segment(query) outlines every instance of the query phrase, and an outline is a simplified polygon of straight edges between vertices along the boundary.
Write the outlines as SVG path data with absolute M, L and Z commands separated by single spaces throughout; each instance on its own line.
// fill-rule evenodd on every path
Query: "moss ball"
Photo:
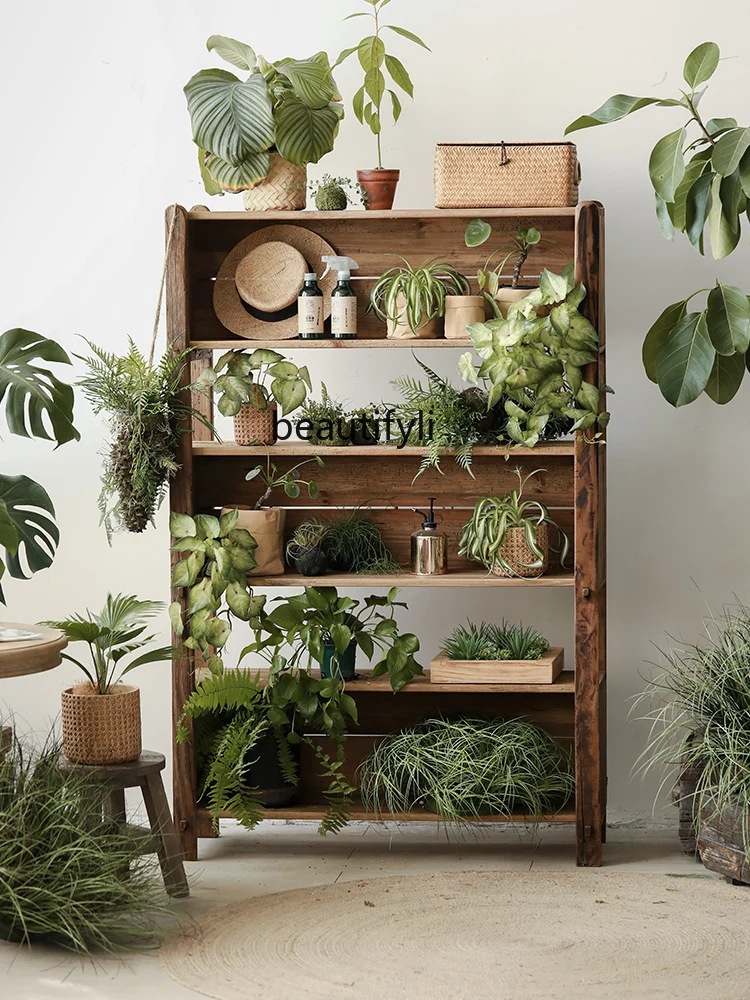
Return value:
M 315 202 L 316 208 L 320 211 L 341 211 L 347 208 L 348 201 L 346 193 L 337 183 L 329 183 L 320 187 L 315 196 Z

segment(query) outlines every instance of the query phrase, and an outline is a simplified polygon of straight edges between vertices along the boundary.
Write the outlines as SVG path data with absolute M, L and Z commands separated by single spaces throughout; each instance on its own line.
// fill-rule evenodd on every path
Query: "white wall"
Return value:
M 286 0 L 282 6 L 226 0 L 219 6 L 190 0 L 40 1 L 3 7 L 3 34 L 9 43 L 0 62 L 4 147 L 0 164 L 2 329 L 21 325 L 57 339 L 70 351 L 83 351 L 81 336 L 118 351 L 130 335 L 144 348 L 148 345 L 162 261 L 163 207 L 175 201 L 187 206 L 204 201 L 181 88 L 192 72 L 213 62 L 203 45 L 214 31 L 244 39 L 270 58 L 353 45 L 363 21 L 340 22 L 354 2 Z M 670 246 L 658 233 L 645 163 L 655 139 L 682 123 L 679 110 L 647 110 L 624 122 L 577 136 L 583 168 L 582 198 L 599 198 L 607 207 L 609 380 L 616 389 L 609 445 L 610 814 L 628 819 L 649 813 L 654 789 L 628 779 L 644 733 L 626 720 L 630 697 L 643 686 L 639 676 L 665 632 L 696 636 L 703 604 L 749 598 L 746 441 L 750 388 L 724 410 L 705 400 L 675 413 L 645 378 L 639 357 L 643 334 L 663 306 L 715 278 L 747 285 L 747 240 L 729 262 L 703 261 L 684 241 Z M 421 33 L 433 50 L 431 55 L 394 37 L 394 46 L 415 80 L 416 102 L 406 101 L 401 125 L 385 134 L 386 163 L 403 169 L 397 207 L 430 207 L 433 145 L 439 140 L 560 139 L 565 124 L 616 92 L 668 95 L 680 86 L 683 56 L 708 33 L 720 44 L 725 58 L 705 100 L 707 113 L 750 121 L 750 16 L 740 0 L 715 0 L 709 15 L 718 30 L 704 30 L 705 6 L 697 0 L 660 3 L 635 0 L 625 8 L 590 0 L 526 4 L 401 0 L 387 9 L 395 21 Z M 2 472 L 28 474 L 44 483 L 56 503 L 63 538 L 54 567 L 27 583 L 7 580 L 8 620 L 33 621 L 99 605 L 108 589 L 159 599 L 168 591 L 166 518 L 144 535 L 119 537 L 110 550 L 97 521 L 95 501 L 104 428 L 80 400 L 76 416 L 83 440 L 58 450 L 6 436 L 2 443 Z M 447 621 L 503 613 L 537 623 L 570 644 L 568 593 L 514 593 L 491 591 L 407 591 L 412 624 L 430 658 Z M 40 728 L 57 713 L 59 692 L 71 671 L 63 667 L 44 676 L 3 682 L 0 695 L 29 726 Z M 331 388 L 351 398 L 378 397 L 387 389 L 387 359 L 358 352 L 337 357 Z M 162 665 L 140 673 L 146 746 L 169 751 L 170 733 L 168 668 Z M 348 174 L 373 162 L 373 140 L 348 111 L 335 151 L 314 171 Z M 336 74 L 347 98 L 359 84 L 353 62 Z M 214 200 L 212 208 L 240 208 L 240 196 Z M 318 378 L 329 359 L 310 367 Z M 441 356 L 441 370 L 448 375 L 452 364 Z

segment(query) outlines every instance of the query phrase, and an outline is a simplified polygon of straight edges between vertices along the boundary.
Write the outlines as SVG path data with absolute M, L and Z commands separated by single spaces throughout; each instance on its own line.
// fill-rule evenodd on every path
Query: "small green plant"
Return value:
M 372 288 L 367 310 L 372 311 L 382 320 L 397 323 L 404 321 L 412 331 L 417 331 L 424 324 L 445 314 L 445 299 L 447 295 L 469 295 L 471 290 L 469 280 L 452 266 L 437 258 L 432 259 L 417 267 L 412 266 L 408 260 L 400 255 L 396 255 L 403 261 L 402 265 L 389 269 L 377 280 Z
M 217 405 L 220 413 L 225 416 L 233 416 L 239 413 L 243 404 L 248 403 L 259 411 L 267 410 L 272 400 L 281 405 L 283 417 L 303 404 L 311 385 L 309 373 L 306 366 L 299 368 L 278 352 L 264 348 L 259 348 L 249 354 L 243 350 L 230 350 L 221 355 L 215 366 L 204 370 L 199 378 L 202 384 L 212 387 L 219 396 Z
M 436 813 L 446 822 L 458 824 L 483 815 L 505 816 L 520 812 L 532 822 L 562 807 L 572 794 L 574 785 L 570 756 L 549 734 L 533 723 L 520 719 L 505 720 L 468 717 L 449 719 L 437 717 L 388 736 L 379 741 L 360 767 L 358 773 L 364 805 L 378 815 L 408 813 L 420 808 Z
M 195 419 L 212 429 L 211 425 L 201 413 L 184 401 L 185 391 L 203 391 L 203 386 L 198 383 L 186 387 L 181 382 L 191 351 L 175 352 L 168 350 L 156 365 L 144 356 L 130 339 L 128 352 L 121 356 L 106 351 L 87 341 L 92 352 L 89 357 L 79 357 L 86 365 L 87 372 L 77 383 L 96 414 L 107 413 L 112 440 L 103 467 L 99 500 L 100 518 L 110 540 L 115 531 L 143 532 L 153 520 L 166 492 L 168 483 L 178 470 L 176 455 L 179 437 L 190 430 L 190 420 Z
M 353 205 L 358 203 L 366 207 L 368 198 L 366 191 L 360 184 L 347 177 L 333 177 L 329 174 L 324 174 L 320 180 L 308 182 L 308 188 L 318 211 L 344 211 L 349 204 Z
M 220 35 L 211 35 L 205 45 L 232 65 L 250 74 L 244 81 L 226 70 L 213 68 L 196 73 L 184 88 L 192 126 L 192 137 L 198 148 L 200 170 L 207 193 L 212 195 L 251 189 L 268 175 L 271 168 L 270 154 L 277 152 L 290 163 L 300 166 L 316 162 L 332 150 L 344 112 L 326 52 L 319 52 L 307 59 L 297 60 L 288 58 L 270 63 L 245 43 Z
M 318 456 L 302 461 L 283 473 L 279 471 L 278 466 L 271 461 L 270 452 L 267 451 L 266 464 L 260 464 L 248 472 L 245 477 L 246 481 L 251 481 L 257 478 L 266 486 L 265 490 L 255 504 L 255 509 L 259 510 L 264 506 L 275 489 L 282 488 L 285 494 L 292 499 L 300 496 L 302 486 L 306 487 L 310 499 L 318 499 L 318 487 L 315 480 L 303 480 L 299 471 L 304 466 L 311 463 L 315 463 L 320 467 L 324 467 L 324 461 Z
M 306 587 L 303 594 L 276 599 L 277 607 L 263 616 L 260 627 L 254 626 L 255 640 L 243 650 L 242 657 L 255 653 L 262 655 L 274 669 L 298 669 L 303 658 L 308 668 L 314 663 L 323 664 L 325 644 L 335 647 L 335 658 L 343 655 L 354 642 L 370 661 L 378 650 L 381 656 L 372 669 L 372 678 L 387 673 L 393 690 L 398 691 L 423 669 L 413 657 L 420 647 L 418 638 L 413 633 L 400 633 L 394 615 L 396 607 L 407 607 L 404 603 L 396 601 L 399 591 L 396 587 L 391 588 L 386 597 L 370 596 L 362 600 L 339 596 L 335 587 Z
M 40 751 L 17 740 L 0 764 L 0 938 L 26 945 L 47 943 L 78 953 L 113 953 L 125 948 L 140 948 L 157 933 L 157 925 L 169 912 L 158 871 L 141 856 L 142 838 L 126 830 L 115 831 L 110 826 L 92 823 L 91 796 L 98 793 L 89 776 L 79 773 L 61 774 L 58 767 L 60 752 L 50 741 Z
M 478 367 L 470 351 L 459 359 L 459 374 L 466 382 L 486 388 L 489 409 L 502 401 L 508 418 L 505 427 L 506 436 L 517 445 L 532 447 L 540 440 L 549 422 L 559 416 L 573 420 L 569 429 L 586 431 L 596 425 L 603 428 L 609 421 L 609 413 L 601 411 L 600 392 L 612 390 L 584 381 L 583 367 L 598 361 L 598 336 L 592 325 L 578 310 L 587 292 L 582 284 L 575 285 L 572 267 L 567 267 L 560 276 L 543 269 L 539 287 L 509 306 L 507 317 L 469 325 L 468 330 L 481 361 Z M 547 315 L 541 317 L 535 312 L 538 306 L 550 307 Z
M 401 568 L 383 540 L 378 524 L 359 507 L 345 514 L 328 519 L 325 546 L 326 555 L 332 567 L 340 572 L 350 572 L 366 574 L 390 574 L 400 572 Z
M 303 422 L 308 422 L 310 426 L 309 430 L 311 443 L 317 446 L 343 446 L 350 443 L 351 435 L 344 403 L 331 397 L 325 384 L 321 381 L 321 401 L 308 399 L 302 409 L 303 420 L 299 421 L 298 428 L 302 429 Z
M 132 670 L 144 665 L 173 659 L 177 650 L 170 646 L 146 649 L 154 642 L 155 634 L 145 635 L 150 620 L 165 608 L 162 602 L 140 601 L 134 596 L 118 595 L 114 597 L 109 593 L 101 612 L 93 615 L 88 609 L 83 615 L 78 614 L 68 619 L 41 623 L 64 632 L 70 642 L 83 642 L 88 646 L 90 658 L 89 666 L 65 651 L 61 656 L 81 669 L 98 695 L 106 695 Z M 145 650 L 126 663 L 126 658 L 140 650 Z
M 218 671 L 222 669 L 221 651 L 230 636 L 232 615 L 243 621 L 251 621 L 261 614 L 266 599 L 264 595 L 254 596 L 248 584 L 247 573 L 257 565 L 254 553 L 258 543 L 247 530 L 237 527 L 238 510 L 230 510 L 219 518 L 209 515 L 189 515 L 173 512 L 170 518 L 170 532 L 176 540 L 172 551 L 186 554 L 173 567 L 172 588 L 187 588 L 186 611 L 177 600 L 169 606 L 170 618 L 175 635 L 182 638 L 187 627 L 188 633 L 183 645 L 192 650 L 200 650 L 210 670 Z
M 329 530 L 329 525 L 318 518 L 309 518 L 296 527 L 286 546 L 286 556 L 288 561 L 297 561 L 314 552 L 323 553 Z
M 346 420 L 350 428 L 349 432 L 352 444 L 357 445 L 365 445 L 378 443 L 381 431 L 381 423 L 378 417 L 378 409 L 373 404 L 349 411 L 346 415 Z
M 547 508 L 537 500 L 523 499 L 523 491 L 530 478 L 543 470 L 535 470 L 524 477 L 517 467 L 516 472 L 520 487 L 501 498 L 484 496 L 477 501 L 471 518 L 461 531 L 459 538 L 459 554 L 482 564 L 489 570 L 500 569 L 505 575 L 518 576 L 517 570 L 502 554 L 502 546 L 511 528 L 523 528 L 527 545 L 535 560 L 523 568 L 542 570 L 545 554 L 538 541 L 538 528 L 542 525 L 548 525 L 556 530 L 559 542 L 561 566 L 565 564 L 569 548 L 569 539 L 552 519 Z
M 466 626 L 462 625 L 457 626 L 450 635 L 442 641 L 441 652 L 452 660 L 538 660 L 549 650 L 549 644 L 545 637 L 532 627 L 517 626 L 503 621 L 501 625 L 483 622 L 478 626 L 469 619 Z
M 354 95 L 352 105 L 355 114 L 361 125 L 366 122 L 377 141 L 377 168 L 382 169 L 381 131 L 383 122 L 382 105 L 386 92 L 390 95 L 394 125 L 399 120 L 402 108 L 400 100 L 395 90 L 386 87 L 386 79 L 382 69 L 383 65 L 396 86 L 413 98 L 413 84 L 407 71 L 399 59 L 387 52 L 381 33 L 387 29 L 419 45 L 430 52 L 428 47 L 418 36 L 404 28 L 389 24 L 380 24 L 381 9 L 391 0 L 364 0 L 368 9 L 347 16 L 345 20 L 360 17 L 372 17 L 374 24 L 374 33 L 363 38 L 358 45 L 343 50 L 334 64 L 334 69 L 356 52 L 361 67 L 364 72 L 364 83 Z

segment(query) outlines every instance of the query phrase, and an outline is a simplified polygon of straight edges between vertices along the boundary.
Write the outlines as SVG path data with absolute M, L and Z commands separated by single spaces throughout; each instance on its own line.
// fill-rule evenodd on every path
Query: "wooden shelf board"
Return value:
M 563 671 L 554 682 L 549 684 L 497 683 L 461 683 L 457 684 L 431 683 L 428 668 L 424 677 L 416 677 L 399 691 L 397 695 L 420 694 L 442 694 L 451 695 L 461 693 L 484 694 L 575 694 L 574 670 Z M 390 682 L 387 676 L 383 675 L 373 679 L 364 671 L 354 680 L 346 682 L 346 690 L 358 698 L 369 694 L 392 693 Z M 261 682 L 265 681 L 268 672 L 260 671 Z M 359 734 L 353 733 L 354 738 Z
M 412 813 L 400 813 L 393 815 L 378 816 L 360 806 L 352 809 L 350 819 L 355 821 L 360 820 L 375 822 L 391 821 L 396 822 L 443 822 L 442 818 L 437 814 L 419 810 Z M 321 820 L 326 812 L 325 804 L 313 803 L 264 810 L 264 819 L 303 820 Z M 521 814 L 467 817 L 467 822 L 492 823 L 530 823 L 532 818 Z M 575 823 L 575 810 L 566 806 L 560 812 L 540 817 L 537 822 L 548 823 Z M 198 807 L 198 818 L 210 823 L 210 814 L 207 809 Z M 228 812 L 222 812 L 219 818 L 228 819 L 235 818 Z
M 249 582 L 255 588 L 293 588 L 331 586 L 352 589 L 356 588 L 379 589 L 393 587 L 506 587 L 573 587 L 575 583 L 574 574 L 560 571 L 549 572 L 536 579 L 507 578 L 489 574 L 482 568 L 449 572 L 443 575 L 427 576 L 412 575 L 406 566 L 401 574 L 374 574 L 334 573 L 311 577 L 295 573 L 287 573 L 277 576 L 249 576 Z
M 537 217 L 575 219 L 577 206 L 556 208 L 540 207 L 506 208 L 425 209 L 365 211 L 359 210 L 322 212 L 307 210 L 291 212 L 282 210 L 257 212 L 242 211 L 234 212 L 192 210 L 187 213 L 189 221 L 280 221 L 293 224 L 327 220 L 340 222 L 360 219 L 364 222 L 371 222 L 380 219 L 474 218 L 480 216 L 484 218 L 514 218 Z
M 233 339 L 219 340 L 191 340 L 187 346 L 191 349 L 209 349 L 222 350 L 237 349 L 246 346 L 250 349 L 263 348 L 287 352 L 302 349 L 369 349 L 373 348 L 384 349 L 460 349 L 464 351 L 473 349 L 471 340 L 465 339 L 454 339 L 390 340 L 386 338 L 371 338 L 361 337 L 351 340 L 336 340 L 332 338 L 326 338 L 322 340 L 303 340 L 296 338 L 285 340 L 249 340 L 239 337 Z
M 429 449 L 419 446 L 407 446 L 399 449 L 396 445 L 368 445 L 324 446 L 316 447 L 308 442 L 297 441 L 293 442 L 280 442 L 270 446 L 271 455 L 281 457 L 294 457 L 318 454 L 323 458 L 336 456 L 349 457 L 353 456 L 378 457 L 382 456 L 411 458 L 424 456 Z M 573 458 L 575 454 L 575 441 L 570 441 L 556 442 L 542 442 L 532 449 L 521 447 L 516 448 L 488 445 L 474 446 L 473 456 L 490 456 L 500 459 L 506 456 L 560 456 Z M 198 457 L 211 456 L 266 457 L 268 450 L 267 446 L 242 446 L 233 442 L 195 441 L 191 442 L 193 454 Z

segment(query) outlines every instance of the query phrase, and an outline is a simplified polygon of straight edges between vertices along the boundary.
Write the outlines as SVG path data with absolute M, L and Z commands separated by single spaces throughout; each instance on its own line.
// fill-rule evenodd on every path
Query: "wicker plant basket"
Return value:
M 533 554 L 526 543 L 525 530 L 519 527 L 509 528 L 500 549 L 500 556 L 512 567 L 512 573 L 497 565 L 492 568 L 493 574 L 503 577 L 512 577 L 535 578 L 543 574 L 548 569 L 548 529 L 546 524 L 536 525 L 536 536 L 538 544 L 544 554 L 542 566 L 532 567 L 528 564 L 535 562 L 537 557 Z
M 267 177 L 250 190 L 243 191 L 244 208 L 249 211 L 290 210 L 303 210 L 306 205 L 307 183 L 307 168 L 293 165 L 277 153 L 270 154 L 271 168 Z
M 239 445 L 261 444 L 270 445 L 275 442 L 274 426 L 277 407 L 275 403 L 270 403 L 266 410 L 260 410 L 248 403 L 244 403 L 238 415 L 234 415 L 234 430 L 235 442 Z
M 140 756 L 142 748 L 141 731 L 140 696 L 138 688 L 118 683 L 106 696 L 98 694 L 90 683 L 67 688 L 62 693 L 62 722 L 63 750 L 66 757 L 77 764 L 104 765 L 125 763 L 135 760 Z
M 569 142 L 544 143 L 437 144 L 434 165 L 434 200 L 436 208 L 564 207 L 577 205 L 580 174 L 575 145 Z

